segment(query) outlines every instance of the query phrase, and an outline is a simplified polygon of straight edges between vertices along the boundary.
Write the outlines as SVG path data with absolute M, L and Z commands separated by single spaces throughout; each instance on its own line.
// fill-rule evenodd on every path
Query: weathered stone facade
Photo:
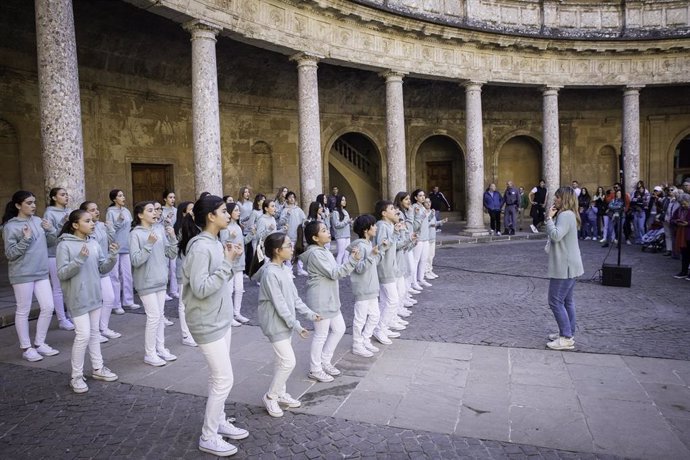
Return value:
M 557 120 L 561 183 L 576 179 L 588 187 L 611 184 L 616 177 L 617 159 L 622 143 L 624 86 L 647 85 L 639 91 L 639 177 L 652 184 L 674 179 L 673 157 L 677 144 L 690 133 L 689 40 L 680 38 L 588 42 L 502 35 L 422 22 L 350 2 L 332 0 L 288 1 L 165 0 L 157 3 L 146 0 L 123 2 L 74 0 L 74 10 L 83 138 L 86 197 L 107 205 L 107 192 L 116 186 L 132 197 L 132 164 L 172 165 L 172 185 L 183 200 L 195 195 L 195 178 L 191 36 L 181 25 L 197 18 L 221 28 L 215 43 L 223 193 L 235 194 L 241 185 L 250 184 L 254 190 L 272 193 L 283 184 L 300 195 L 310 176 L 328 190 L 330 170 L 349 183 L 340 189 L 354 191 L 354 211 L 371 211 L 374 191 L 385 197 L 396 194 L 390 184 L 406 183 L 409 189 L 429 186 L 429 163 L 447 162 L 452 169 L 452 196 L 456 209 L 465 211 L 468 144 L 465 89 L 460 84 L 469 80 L 481 82 L 481 109 L 483 152 L 483 185 L 494 180 L 501 190 L 508 179 L 528 188 L 543 174 L 543 87 L 558 86 Z M 45 186 L 41 141 L 41 123 L 34 10 L 30 2 L 8 0 L 0 4 L 0 154 L 3 203 L 18 186 L 41 193 Z M 297 64 L 289 59 L 299 51 L 318 54 L 318 95 L 321 165 L 314 170 L 300 167 L 300 126 Z M 404 165 L 391 170 L 385 78 L 380 75 L 390 71 L 401 74 L 404 117 Z M 346 133 L 358 133 L 369 142 L 378 167 L 378 183 L 370 183 L 333 156 L 333 144 Z M 679 19 L 675 32 L 685 28 Z

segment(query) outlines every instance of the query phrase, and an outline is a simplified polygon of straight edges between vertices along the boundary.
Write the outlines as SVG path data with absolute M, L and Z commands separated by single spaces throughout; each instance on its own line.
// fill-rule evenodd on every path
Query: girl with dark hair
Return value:
M 306 305 L 324 319 L 314 324 L 314 334 L 311 347 L 310 370 L 308 377 L 321 382 L 328 382 L 333 381 L 333 377 L 342 374 L 331 362 L 336 347 L 345 332 L 345 325 L 341 311 L 341 305 L 339 295 L 339 280 L 349 275 L 354 269 L 357 262 L 362 258 L 358 248 L 354 248 L 349 258 L 342 264 L 338 264 L 330 251 L 324 248 L 326 243 L 330 242 L 331 236 L 326 226 L 319 222 L 310 222 L 304 228 L 304 237 L 308 245 L 306 251 L 298 257 L 303 262 L 308 275 L 306 291 Z
M 176 264 L 176 274 L 178 289 L 178 316 L 181 328 L 182 344 L 192 347 L 198 347 L 190 332 L 186 321 L 185 306 L 183 298 L 182 270 L 184 259 L 183 248 L 178 244 L 178 254 Z M 179 242 L 181 242 L 182 236 L 182 232 L 181 228 L 185 217 L 190 214 L 193 220 L 193 210 L 194 202 L 188 201 L 184 201 L 178 206 L 176 220 L 175 224 L 173 228 Z
M 296 203 L 296 196 L 294 192 L 289 191 L 286 196 L 286 205 L 284 206 L 277 223 L 278 227 L 285 228 L 288 236 L 294 244 L 298 241 L 298 230 L 304 223 L 306 217 L 303 211 Z M 304 276 L 308 275 L 304 269 L 302 262 L 298 260 L 298 274 Z M 292 266 L 290 262 L 287 263 L 291 271 L 292 270 Z
M 324 223 L 323 220 L 323 206 L 319 202 L 315 201 L 310 203 L 306 220 L 306 222 L 316 221 L 320 221 Z
M 174 191 L 165 191 L 162 196 L 163 200 L 161 222 L 166 226 L 175 226 L 177 215 L 176 200 L 176 196 Z M 179 289 L 176 276 L 177 272 L 176 264 L 178 259 L 169 259 L 169 279 L 167 295 L 172 298 L 177 298 Z
M 322 208 L 321 217 L 322 215 L 322 221 L 326 226 L 331 234 L 333 240 L 334 234 L 331 223 L 331 212 L 328 206 L 328 196 L 325 194 L 320 194 L 316 197 L 316 201 L 320 204 Z M 325 247 L 330 250 L 331 243 L 327 243 L 329 244 Z
M 412 208 L 410 194 L 404 191 L 398 193 L 395 198 L 394 204 L 397 209 L 400 216 L 400 221 L 405 225 L 407 234 L 410 240 L 410 244 L 405 246 L 404 252 L 405 256 L 406 264 L 402 264 L 399 268 L 404 274 L 407 286 L 407 291 L 413 294 L 419 294 L 423 289 L 416 281 L 414 268 L 414 256 L 413 251 L 416 244 L 416 233 L 414 229 L 414 211 Z
M 50 223 L 35 216 L 36 206 L 36 199 L 33 193 L 21 190 L 14 193 L 11 200 L 7 205 L 2 221 L 2 228 L 5 252 L 8 262 L 8 275 L 16 301 L 15 324 L 23 359 L 31 362 L 43 360 L 43 356 L 53 356 L 60 353 L 45 342 L 53 311 L 53 301 L 48 268 L 48 241 L 56 241 L 58 231 Z M 29 315 L 34 294 L 39 304 L 40 310 L 36 326 L 35 341 L 36 348 L 32 347 L 29 326 Z
M 275 371 L 270 387 L 263 397 L 264 404 L 269 414 L 274 417 L 284 416 L 280 405 L 290 408 L 301 407 L 301 402 L 286 392 L 286 383 L 295 366 L 296 361 L 291 342 L 292 332 L 296 332 L 305 340 L 308 336 L 308 331 L 304 329 L 296 318 L 296 311 L 317 323 L 321 320 L 320 316 L 309 308 L 299 297 L 297 290 L 289 273 L 283 269 L 283 264 L 293 258 L 293 245 L 285 233 L 276 232 L 266 236 L 264 245 L 267 261 L 263 261 L 260 269 L 250 275 L 260 283 L 258 302 L 258 321 L 265 336 L 269 339 L 275 353 Z
M 115 233 L 115 241 L 119 247 L 118 259 L 113 269 L 110 273 L 110 277 L 113 287 L 115 298 L 113 307 L 113 311 L 117 314 L 124 314 L 123 305 L 133 310 L 140 308 L 140 305 L 134 303 L 132 273 L 130 256 L 129 237 L 129 233 L 131 228 L 132 216 L 130 212 L 125 206 L 125 196 L 123 191 L 119 189 L 114 189 L 109 192 L 109 196 L 111 203 L 106 212 L 106 224 L 113 226 Z
M 234 426 L 225 414 L 225 403 L 234 382 L 230 353 L 231 340 L 232 296 L 229 287 L 229 282 L 233 275 L 233 265 L 242 256 L 243 246 L 231 243 L 222 244 L 219 240 L 219 233 L 228 227 L 230 220 L 226 203 L 220 197 L 209 195 L 195 202 L 191 212 L 184 217 L 181 228 L 180 249 L 184 256 L 182 275 L 182 299 L 186 307 L 186 317 L 190 332 L 197 343 L 209 367 L 208 395 L 201 435 L 198 446 L 201 451 L 220 456 L 230 456 L 237 452 L 237 447 L 225 441 L 223 437 L 238 440 L 248 437 L 248 431 Z
M 233 262 L 233 272 L 229 284 L 232 297 L 234 318 L 231 325 L 236 327 L 248 322 L 250 320 L 241 314 L 241 306 L 244 289 L 243 281 L 244 273 L 245 261 L 240 257 Z M 244 236 L 241 228 L 239 222 L 241 212 L 239 207 L 235 202 L 227 205 L 228 212 L 231 220 L 227 228 L 220 231 L 220 239 L 222 243 L 231 243 L 242 248 L 252 240 L 254 234 L 250 233 Z
M 346 209 L 347 201 L 345 196 L 339 195 L 336 199 L 336 206 L 331 215 L 331 219 L 334 236 L 336 240 L 337 251 L 336 262 L 339 264 L 343 264 L 347 254 L 346 249 L 350 242 L 350 231 L 351 219 Z
M 276 210 L 276 215 L 279 216 L 282 212 L 283 208 L 286 204 L 287 200 L 288 188 L 283 186 L 278 188 L 276 195 L 274 199 Z
M 56 248 L 57 242 L 48 241 L 48 257 L 50 278 L 52 287 L 54 309 L 59 322 L 59 328 L 70 331 L 74 329 L 74 325 L 68 318 L 65 312 L 65 306 L 60 282 L 57 276 L 56 261 Z M 67 207 L 69 200 L 69 196 L 67 192 L 64 188 L 57 187 L 50 190 L 49 195 L 49 205 L 46 209 L 43 219 L 49 221 L 54 228 L 60 229 L 67 220 L 72 209 Z
M 173 227 L 163 227 L 156 224 L 158 216 L 155 210 L 153 202 L 140 202 L 134 206 L 134 217 L 129 239 L 134 285 L 144 306 L 147 317 L 145 331 L 145 355 L 144 362 L 153 366 L 163 366 L 168 361 L 173 361 L 177 359 L 165 346 L 164 330 L 165 326 L 164 319 L 165 291 L 168 279 L 168 259 L 177 258 L 177 241 Z
M 102 306 L 99 325 L 101 337 L 101 343 L 106 342 L 110 339 L 120 338 L 121 334 L 109 328 L 109 324 L 114 302 L 114 292 L 108 271 L 100 274 L 100 282 L 102 301 Z M 94 225 L 94 229 L 91 235 L 97 242 L 103 254 L 108 254 L 110 245 L 114 243 L 115 232 L 113 228 L 99 221 L 100 213 L 97 203 L 90 201 L 86 201 L 80 204 L 79 210 L 90 212 Z M 118 257 L 116 253 L 115 259 Z
M 75 337 L 71 357 L 71 375 L 70 386 L 76 394 L 89 391 L 83 376 L 83 368 L 86 350 L 88 345 L 92 368 L 92 378 L 108 382 L 117 380 L 118 376 L 104 365 L 101 352 L 99 327 L 103 300 L 101 290 L 101 275 L 107 274 L 115 264 L 118 248 L 117 243 L 111 243 L 108 247 L 108 251 L 104 253 L 98 241 L 90 237 L 93 233 L 95 226 L 91 212 L 79 209 L 72 212 L 63 227 L 59 239 L 56 256 L 58 268 L 58 274 L 67 302 L 67 307 L 75 323 Z
M 413 214 L 413 230 L 418 236 L 417 243 L 413 251 L 414 260 L 412 268 L 412 274 L 413 282 L 422 287 L 432 287 L 431 283 L 427 282 L 424 277 L 428 256 L 430 235 L 428 223 L 431 211 L 424 207 L 424 203 L 426 196 L 424 191 L 420 189 L 416 189 L 412 194 L 412 199 L 415 202 L 412 206 Z
M 262 205 L 263 214 L 257 219 L 256 226 L 256 232 L 254 236 L 253 243 L 255 249 L 264 238 L 269 234 L 277 231 L 277 223 L 275 218 L 276 212 L 276 205 L 274 201 L 270 199 L 266 199 Z
M 251 253 L 245 258 L 246 264 L 245 268 L 248 274 L 251 266 L 253 256 L 256 250 L 257 238 L 256 239 L 257 222 L 263 213 L 263 204 L 267 197 L 263 194 L 259 193 L 254 198 L 251 214 L 244 227 L 251 231 L 253 235 Z
M 239 225 L 242 227 L 243 235 L 247 236 L 251 233 L 252 227 L 250 220 L 252 215 L 253 205 L 251 198 L 251 193 L 249 187 L 244 186 L 239 189 L 238 199 L 237 203 L 240 210 L 240 216 Z M 246 244 L 244 249 L 245 253 L 244 259 L 245 263 L 244 269 L 248 269 L 251 262 L 252 251 L 251 250 L 251 238 L 247 244 Z

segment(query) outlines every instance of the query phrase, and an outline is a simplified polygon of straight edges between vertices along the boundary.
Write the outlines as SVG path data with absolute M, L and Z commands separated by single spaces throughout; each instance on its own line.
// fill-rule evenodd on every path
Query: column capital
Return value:
M 201 38 L 214 39 L 222 31 L 222 27 L 207 21 L 196 19 L 189 21 L 182 24 L 183 29 L 187 31 L 192 35 L 192 39 Z
M 542 87 L 541 88 L 542 94 L 545 96 L 551 96 L 558 95 L 559 91 L 563 88 L 563 86 L 551 85 L 546 85 Z
M 623 88 L 624 95 L 633 94 L 639 94 L 641 89 L 645 87 L 646 86 L 641 84 L 639 85 L 627 85 L 627 86 Z
M 386 82 L 402 81 L 407 74 L 407 73 L 390 69 L 380 72 L 378 75 L 386 80 Z
M 300 52 L 290 56 L 289 60 L 297 63 L 298 68 L 304 66 L 312 67 L 316 67 L 321 59 L 323 59 L 323 56 L 317 55 L 312 53 L 304 52 Z
M 481 91 L 482 87 L 486 82 L 485 81 L 469 80 L 464 82 L 460 83 L 460 86 L 464 87 L 466 91 Z

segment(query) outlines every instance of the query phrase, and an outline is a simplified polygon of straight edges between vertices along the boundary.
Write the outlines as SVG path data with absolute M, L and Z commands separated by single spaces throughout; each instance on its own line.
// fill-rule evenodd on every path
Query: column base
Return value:
M 467 227 L 460 232 L 460 235 L 465 236 L 475 237 L 482 236 L 487 236 L 489 235 L 489 231 L 484 227 Z

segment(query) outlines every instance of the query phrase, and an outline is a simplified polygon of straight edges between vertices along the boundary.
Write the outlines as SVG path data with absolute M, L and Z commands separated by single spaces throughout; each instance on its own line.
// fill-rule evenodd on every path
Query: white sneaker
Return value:
M 418 290 L 413 288 L 409 288 L 408 291 L 411 294 L 417 294 L 421 293 L 421 290 Z
M 142 307 L 138 304 L 134 303 L 130 305 L 125 305 L 124 307 L 129 309 L 131 310 L 135 310 L 140 308 Z
M 226 419 L 219 424 L 218 430 L 218 434 L 225 437 L 235 440 L 241 440 L 246 438 L 249 436 L 249 432 L 245 429 L 239 428 L 234 426 L 230 421 L 231 420 Z
M 373 336 L 376 340 L 382 344 L 387 345 L 393 344 L 392 343 L 392 341 L 388 338 L 387 334 L 383 333 L 379 331 L 374 331 Z
M 163 319 L 163 323 L 164 321 L 165 326 L 170 326 L 174 325 L 174 322 L 170 320 L 166 317 L 164 315 Z
M 201 451 L 215 455 L 219 457 L 226 457 L 234 455 L 238 451 L 237 447 L 223 440 L 221 436 L 215 436 L 210 439 L 205 439 L 200 436 L 198 446 Z
M 547 347 L 554 350 L 570 350 L 574 349 L 574 339 L 572 338 L 559 337 L 555 340 L 547 343 Z
M 269 398 L 268 394 L 264 394 L 262 398 L 264 404 L 270 416 L 275 417 L 283 417 L 283 411 L 280 407 L 277 399 L 273 399 Z
M 308 378 L 315 380 L 319 382 L 326 383 L 332 382 L 334 379 L 331 375 L 327 374 L 324 370 L 320 370 L 316 371 L 310 371 L 308 374 Z
M 182 338 L 182 344 L 188 346 L 193 347 L 197 347 L 198 345 L 195 341 L 191 336 L 187 336 Z
M 395 321 L 399 324 L 405 326 L 409 325 L 409 322 L 403 319 L 399 318 Z M 398 312 L 398 315 L 400 315 L 400 312 Z
M 539 233 L 537 227 L 535 225 L 531 224 L 530 225 L 530 229 L 531 229 L 533 233 Z
M 592 238 L 588 236 L 583 239 L 585 240 L 588 241 L 586 240 L 591 240 Z
M 419 291 L 416 293 L 419 293 L 423 291 L 423 287 L 418 284 L 415 284 L 411 286 L 414 291 Z M 414 292 L 410 291 L 411 292 L 414 294 Z
M 425 280 L 419 280 L 418 282 L 421 286 L 426 287 L 430 287 L 433 285 Z
M 123 335 L 110 329 L 106 329 L 101 332 L 101 335 L 106 337 L 110 339 L 114 339 L 119 338 Z
M 398 332 L 393 331 L 389 329 L 384 333 L 386 334 L 388 338 L 396 338 L 400 337 L 400 333 Z
M 92 378 L 108 382 L 116 381 L 119 377 L 114 373 L 107 367 L 104 366 L 100 369 L 92 371 Z
M 330 363 L 322 362 L 322 369 L 328 374 L 332 376 L 337 376 L 341 375 L 341 371 L 334 366 Z
M 391 325 L 390 324 L 389 328 L 391 332 L 396 331 L 402 331 L 406 329 L 406 326 L 403 325 L 398 323 L 395 323 Z M 390 333 L 389 335 L 388 333 L 389 337 L 393 337 Z M 400 336 L 398 333 L 398 337 Z
M 242 323 L 233 318 L 231 321 L 231 326 L 233 327 L 237 327 L 242 326 Z
M 356 355 L 368 358 L 373 356 L 373 353 L 365 348 L 364 346 L 358 347 L 353 345 L 352 352 L 355 356 Z
M 242 323 L 246 323 L 250 321 L 249 318 L 246 317 L 240 314 L 235 315 L 235 317 L 236 320 Z
M 47 344 L 44 343 L 43 345 L 37 346 L 35 350 L 41 355 L 44 356 L 54 356 L 60 353 L 59 352 L 59 351 L 51 347 Z
M 303 276 L 308 276 L 308 272 L 302 269 L 298 271 L 298 275 Z
M 179 294 L 176 292 L 174 292 L 170 294 L 171 297 L 175 299 L 178 299 L 179 298 Z
M 166 361 L 175 361 L 177 358 L 177 356 L 170 353 L 169 349 L 165 348 L 158 350 L 157 351 L 158 356 Z
M 498 230 L 496 233 L 497 236 L 500 236 L 501 234 L 500 230 L 499 232 Z
M 403 303 L 404 306 L 409 308 L 419 303 L 418 302 L 416 299 L 410 298 L 411 299 L 406 299 Z
M 40 361 L 44 358 L 33 348 L 27 348 L 22 354 L 22 358 L 30 362 L 35 362 Z
M 69 319 L 65 318 L 65 319 L 59 321 L 59 325 L 58 323 L 59 328 L 64 330 L 71 331 L 75 329 L 74 325 L 73 324 Z
M 397 312 L 398 315 L 405 318 L 411 316 L 411 312 L 408 310 L 404 308 L 403 309 L 399 309 Z
M 165 297 L 165 301 L 169 301 L 173 300 L 173 296 L 172 298 L 170 295 L 166 294 Z
M 607 242 L 607 239 L 605 238 L 603 238 L 599 240 L 599 243 L 603 243 L 602 244 Z
M 425 275 L 427 279 L 434 279 L 439 278 L 437 277 L 439 276 L 432 272 L 429 272 Z
M 364 347 L 369 351 L 373 353 L 376 353 L 380 351 L 380 349 L 374 345 L 372 344 L 370 339 L 365 339 L 364 343 Z
M 123 315 L 125 314 L 125 310 L 121 307 L 117 307 L 112 309 L 112 313 L 118 315 Z
M 106 343 L 110 340 L 108 338 L 101 334 L 99 334 L 99 343 Z
M 145 356 L 144 361 L 145 363 L 155 367 L 158 367 L 166 365 L 167 363 L 165 360 L 156 355 L 157 356 Z
M 84 393 L 88 391 L 88 386 L 84 380 L 83 377 L 78 377 L 70 380 L 70 386 L 73 390 L 75 393 L 80 394 Z
M 290 394 L 286 393 L 281 396 L 279 396 L 277 400 L 280 405 L 283 405 L 289 408 L 297 408 L 301 407 L 301 402 L 293 397 Z

